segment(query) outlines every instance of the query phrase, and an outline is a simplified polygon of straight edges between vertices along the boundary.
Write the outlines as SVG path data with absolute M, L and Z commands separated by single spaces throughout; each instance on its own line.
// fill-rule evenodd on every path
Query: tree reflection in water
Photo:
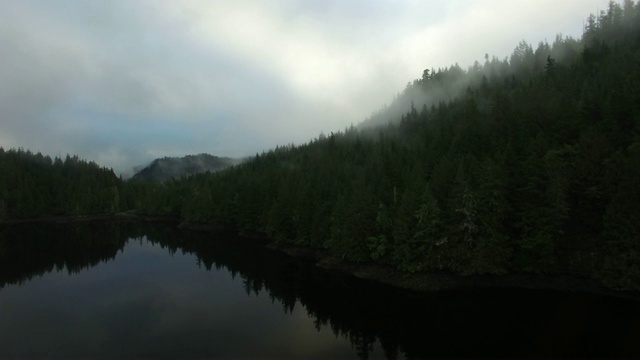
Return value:
M 102 263 L 114 260 L 130 240 L 147 240 L 172 254 L 181 253 L 195 255 L 199 266 L 211 271 L 225 270 L 240 278 L 247 296 L 258 296 L 264 293 L 274 302 L 280 303 L 285 313 L 292 314 L 297 304 L 301 304 L 318 329 L 330 328 L 336 336 L 348 339 L 360 358 L 366 359 L 371 355 L 375 344 L 380 344 L 386 358 L 457 356 L 640 356 L 640 305 L 635 301 L 586 294 L 510 289 L 483 289 L 422 294 L 410 292 L 317 269 L 312 264 L 266 249 L 253 241 L 227 236 L 177 230 L 173 225 L 139 223 L 91 222 L 92 223 L 20 225 L 0 227 L 0 289 L 10 284 L 24 284 L 33 278 L 56 270 L 76 274 Z

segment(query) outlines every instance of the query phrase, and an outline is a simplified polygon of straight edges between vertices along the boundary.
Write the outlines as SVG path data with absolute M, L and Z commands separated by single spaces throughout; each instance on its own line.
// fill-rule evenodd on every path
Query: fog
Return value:
M 119 174 L 132 174 L 133 168 L 159 157 L 206 153 L 224 157 L 245 157 L 282 144 L 305 142 L 323 132 L 328 133 L 362 121 L 404 89 L 409 81 L 420 78 L 424 69 L 441 69 L 457 62 L 464 70 L 487 53 L 503 60 L 522 39 L 534 45 L 545 39 L 551 43 L 557 33 L 580 38 L 585 17 L 607 7 L 607 0 L 525 1 L 488 0 L 480 1 L 291 1 L 169 1 L 28 0 L 22 1 L 0 0 L 0 83 L 0 147 L 21 147 L 53 156 L 73 154 L 114 169 Z

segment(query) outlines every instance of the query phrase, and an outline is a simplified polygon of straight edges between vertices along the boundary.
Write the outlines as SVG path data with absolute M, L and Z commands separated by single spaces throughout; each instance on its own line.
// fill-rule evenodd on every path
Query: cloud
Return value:
M 490 0 L 476 1 L 464 0 L 350 1 L 328 0 L 221 1 L 201 0 L 180 1 L 162 0 L 123 1 L 32 0 L 18 1 L 0 0 L 0 83 L 0 147 L 20 146 L 54 155 L 70 152 L 124 172 L 157 156 L 207 152 L 223 156 L 244 156 L 286 143 L 307 141 L 322 132 L 337 131 L 360 121 L 386 103 L 410 81 L 421 76 L 423 68 L 442 67 L 458 62 L 463 68 L 484 57 L 485 53 L 505 58 L 522 38 L 534 44 L 545 39 L 552 41 L 558 31 L 579 38 L 584 17 L 606 7 L 608 0 L 522 1 Z

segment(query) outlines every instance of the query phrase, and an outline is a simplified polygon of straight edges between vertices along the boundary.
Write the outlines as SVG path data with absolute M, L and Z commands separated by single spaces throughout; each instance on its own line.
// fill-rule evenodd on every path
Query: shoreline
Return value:
M 420 293 L 481 288 L 511 288 L 561 291 L 611 296 L 640 301 L 640 292 L 610 289 L 591 279 L 565 275 L 540 275 L 524 273 L 510 273 L 502 275 L 473 275 L 465 276 L 452 273 L 403 272 L 392 266 L 373 262 L 357 263 L 346 261 L 331 254 L 326 250 L 272 241 L 263 234 L 241 232 L 232 227 L 221 224 L 201 223 L 194 223 L 183 221 L 176 217 L 143 215 L 130 213 L 115 213 L 111 214 L 77 215 L 46 216 L 2 221 L 0 226 L 36 223 L 75 223 L 110 220 L 115 221 L 133 222 L 137 221 L 148 222 L 174 223 L 179 230 L 225 234 L 230 235 L 263 248 L 282 253 L 292 258 L 311 263 L 316 267 L 323 270 L 383 284 L 401 289 Z
M 168 216 L 154 216 L 120 212 L 120 213 L 95 214 L 85 215 L 51 215 L 14 219 L 7 219 L 0 221 L 0 226 L 3 225 L 29 224 L 34 223 L 72 223 L 98 221 L 110 220 L 127 221 L 161 222 L 180 222 L 179 218 Z
M 355 277 L 418 293 L 485 288 L 508 288 L 561 291 L 579 293 L 587 293 L 605 296 L 610 296 L 640 301 L 640 292 L 616 290 L 605 287 L 595 280 L 564 275 L 541 275 L 522 273 L 512 273 L 501 275 L 473 275 L 465 276 L 452 273 L 432 273 L 422 272 L 410 273 L 401 271 L 389 265 L 370 263 L 355 263 L 343 260 L 323 251 L 296 245 L 268 243 L 266 247 L 286 254 L 291 257 L 311 262 L 317 267 L 321 269 Z

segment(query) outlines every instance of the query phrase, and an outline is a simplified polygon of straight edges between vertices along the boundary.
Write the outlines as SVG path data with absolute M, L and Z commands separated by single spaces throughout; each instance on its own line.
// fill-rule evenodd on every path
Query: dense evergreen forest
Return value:
M 0 147 L 0 221 L 4 219 L 27 218 L 44 215 L 83 215 L 111 213 L 120 209 L 119 189 L 122 185 L 120 179 L 116 177 L 112 170 L 101 167 L 94 163 L 81 160 L 76 156 L 67 155 L 65 159 L 57 158 L 53 159 L 39 153 L 35 154 L 21 149 L 15 150 L 5 150 Z
M 456 65 L 443 69 L 428 69 L 391 102 L 358 127 L 321 136 L 303 145 L 278 147 L 239 165 L 214 174 L 202 174 L 163 183 L 136 181 L 121 182 L 112 172 L 73 158 L 51 160 L 20 151 L 0 151 L 0 217 L 21 217 L 44 213 L 69 214 L 130 210 L 149 215 L 172 215 L 188 221 L 226 225 L 242 231 L 262 233 L 278 241 L 326 249 L 339 257 L 356 262 L 376 262 L 408 271 L 441 271 L 462 274 L 500 274 L 517 272 L 570 275 L 595 279 L 611 288 L 640 290 L 640 126 L 640 5 L 628 0 L 621 4 L 611 2 L 607 10 L 587 18 L 583 36 L 579 40 L 558 35 L 553 43 L 540 42 L 536 48 L 522 41 L 510 57 L 502 60 L 488 57 L 465 70 Z

